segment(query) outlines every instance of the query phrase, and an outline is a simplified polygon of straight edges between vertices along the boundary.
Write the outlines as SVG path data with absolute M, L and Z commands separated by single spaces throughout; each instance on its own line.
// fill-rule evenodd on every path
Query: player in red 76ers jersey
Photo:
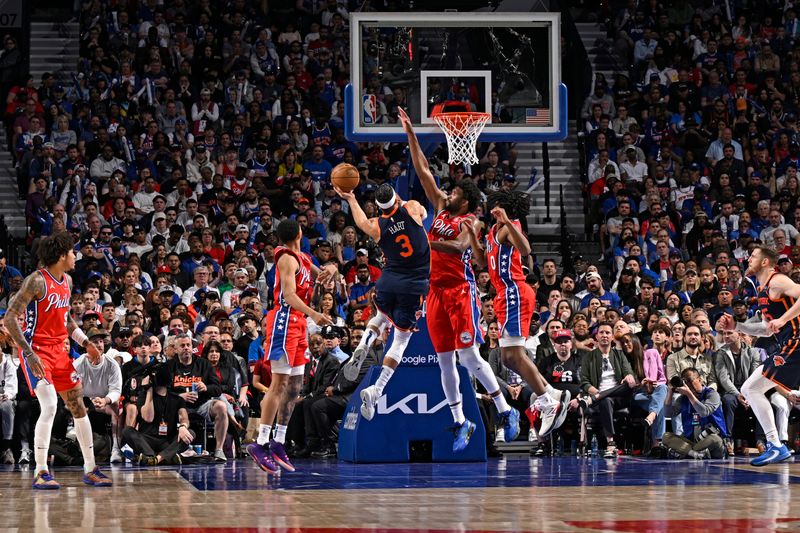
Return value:
M 539 433 L 540 439 L 560 426 L 566 417 L 570 394 L 569 390 L 557 390 L 547 383 L 526 354 L 525 341 L 530 328 L 531 318 L 535 308 L 535 292 L 526 282 L 522 266 L 522 257 L 530 254 L 531 248 L 526 236 L 522 233 L 519 219 L 527 216 L 530 204 L 527 195 L 515 192 L 498 191 L 490 196 L 487 203 L 496 222 L 489 230 L 485 253 L 491 281 L 496 290 L 494 308 L 501 334 L 499 341 L 503 364 L 521 376 L 533 391 L 531 402 L 542 415 Z M 477 252 L 476 256 L 480 261 L 482 253 Z
M 92 431 L 83 401 L 83 389 L 69 357 L 69 337 L 85 349 L 90 360 L 96 362 L 102 355 L 97 346 L 89 340 L 70 316 L 71 277 L 66 273 L 74 268 L 75 260 L 72 236 L 65 231 L 44 238 L 39 248 L 40 263 L 44 266 L 26 277 L 20 289 L 11 299 L 4 321 L 9 334 L 20 349 L 23 371 L 31 391 L 39 400 L 41 412 L 35 427 L 34 439 L 36 470 L 33 489 L 56 489 L 61 488 L 49 472 L 47 461 L 51 432 L 57 404 L 57 394 L 61 396 L 73 416 L 76 435 L 83 455 L 85 472 L 83 482 L 95 486 L 110 486 L 112 481 L 95 466 Z M 26 328 L 24 334 L 17 320 L 24 313 Z
M 434 207 L 436 217 L 428 233 L 431 255 L 430 287 L 426 303 L 426 321 L 431 340 L 438 357 L 442 384 L 456 427 L 453 450 L 457 452 L 465 449 L 476 424 L 464 417 L 458 373 L 456 367 L 456 350 L 461 364 L 478 379 L 494 400 L 507 441 L 513 441 L 519 433 L 519 412 L 509 406 L 489 365 L 480 355 L 479 348 L 482 341 L 478 323 L 480 315 L 475 278 L 471 263 L 472 255 L 472 243 L 477 243 L 472 212 L 478 205 L 480 193 L 474 183 L 468 180 L 457 183 L 448 195 L 438 188 L 425 156 L 420 147 L 409 118 L 402 109 L 398 108 L 399 115 L 405 129 L 414 166 L 427 197 Z M 360 366 L 371 343 L 379 333 L 367 329 L 352 359 Z
M 277 234 L 283 245 L 275 249 L 274 259 L 276 266 L 274 305 L 265 318 L 265 336 L 264 357 L 271 362 L 272 382 L 261 403 L 260 427 L 257 442 L 247 447 L 248 453 L 262 470 L 272 474 L 279 473 L 278 465 L 289 471 L 295 471 L 284 448 L 286 429 L 302 385 L 306 361 L 305 354 L 307 346 L 307 315 L 320 325 L 333 323 L 327 317 L 309 307 L 314 278 L 323 283 L 337 272 L 335 265 L 329 264 L 323 270 L 314 266 L 309 257 L 300 251 L 302 232 L 299 222 L 289 219 L 281 222 L 277 229 Z M 274 439 L 270 440 L 270 434 L 277 414 Z

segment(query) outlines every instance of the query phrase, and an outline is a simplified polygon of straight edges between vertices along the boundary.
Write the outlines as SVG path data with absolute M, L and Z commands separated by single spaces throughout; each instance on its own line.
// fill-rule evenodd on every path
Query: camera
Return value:
M 683 386 L 683 382 L 681 378 L 678 376 L 674 376 L 670 379 L 670 383 L 671 387 L 676 388 Z

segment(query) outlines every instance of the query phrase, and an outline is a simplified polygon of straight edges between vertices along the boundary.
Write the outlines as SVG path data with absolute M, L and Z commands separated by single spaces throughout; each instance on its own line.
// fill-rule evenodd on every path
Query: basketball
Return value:
M 345 192 L 350 192 L 356 188 L 360 181 L 360 175 L 358 169 L 353 165 L 346 163 L 342 163 L 333 168 L 331 175 L 331 180 L 333 185 Z

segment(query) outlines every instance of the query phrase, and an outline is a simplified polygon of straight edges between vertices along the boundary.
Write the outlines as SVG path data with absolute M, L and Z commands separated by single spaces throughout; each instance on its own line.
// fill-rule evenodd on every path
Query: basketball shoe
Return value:
M 261 469 L 269 474 L 279 474 L 280 469 L 273 460 L 271 454 L 267 452 L 263 446 L 256 443 L 251 443 L 246 448 L 248 454 L 258 466 Z
M 369 349 L 365 346 L 358 346 L 354 351 L 352 356 L 343 367 L 343 374 L 346 379 L 350 381 L 356 381 L 360 372 L 360 370 L 366 358 Z
M 512 407 L 509 411 L 500 414 L 499 422 L 503 425 L 503 434 L 505 442 L 513 442 L 518 437 L 520 430 L 520 414 L 518 410 Z
M 362 390 L 360 394 L 360 397 L 362 401 L 362 405 L 360 411 L 365 420 L 370 421 L 375 416 L 376 406 L 379 396 L 376 386 L 372 385 Z
M 791 454 L 785 445 L 776 446 L 768 441 L 764 452 L 749 463 L 753 466 L 765 466 L 769 464 L 782 462 L 791 457 Z
M 463 423 L 454 427 L 455 438 L 453 445 L 453 452 L 460 452 L 466 448 L 475 429 L 476 429 L 476 425 L 472 422 L 466 419 Z
M 538 430 L 539 438 L 543 439 L 553 431 L 562 425 L 568 412 L 567 408 L 572 394 L 567 390 L 562 390 L 554 389 L 554 395 L 544 394 L 537 397 L 531 408 L 540 412 L 541 425 Z

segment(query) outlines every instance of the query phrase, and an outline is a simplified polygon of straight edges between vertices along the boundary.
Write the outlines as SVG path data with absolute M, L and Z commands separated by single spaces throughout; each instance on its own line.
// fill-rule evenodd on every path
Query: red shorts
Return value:
M 499 290 L 494 300 L 494 310 L 500 331 L 500 336 L 504 334 L 510 337 L 528 337 L 530 329 L 532 315 L 535 310 L 535 303 L 536 295 L 532 288 L 525 282 L 518 282 Z
M 426 321 L 430 338 L 437 353 L 447 352 L 470 347 L 476 343 L 481 344 L 483 340 L 479 326 L 480 310 L 477 299 L 477 292 L 474 284 L 466 282 L 454 287 L 431 287 L 426 300 Z
M 308 346 L 307 335 L 307 324 L 305 315 L 286 306 L 272 308 L 268 313 L 265 320 L 265 342 L 264 349 L 265 357 L 271 361 L 278 361 L 285 355 L 290 366 L 294 367 L 303 365 L 307 362 L 305 353 Z
M 80 379 L 72 364 L 64 341 L 46 345 L 34 343 L 32 347 L 34 351 L 39 357 L 44 368 L 45 375 L 44 380 L 55 387 L 56 392 L 64 392 L 72 389 L 80 383 Z M 35 396 L 35 389 L 40 379 L 35 377 L 26 361 L 22 366 L 31 394 Z

